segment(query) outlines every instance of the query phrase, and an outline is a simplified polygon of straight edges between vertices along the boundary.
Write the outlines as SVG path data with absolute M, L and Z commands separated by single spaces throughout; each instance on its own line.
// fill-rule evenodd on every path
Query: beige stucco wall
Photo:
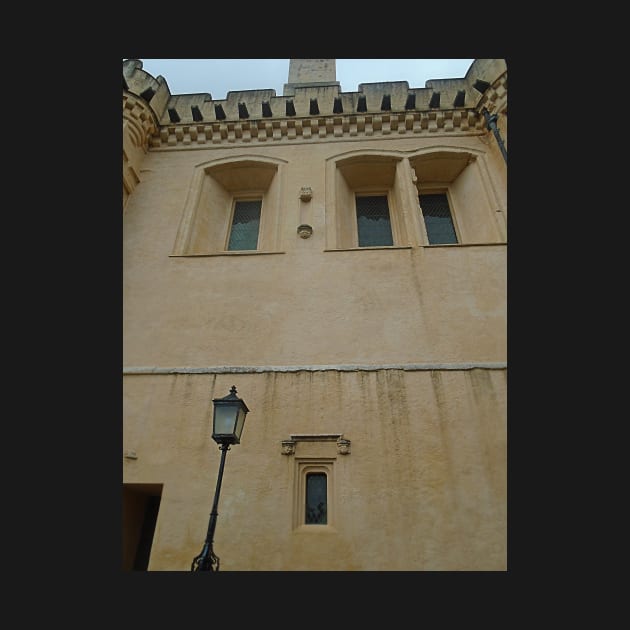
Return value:
M 475 369 L 459 371 L 429 371 L 313 372 L 246 374 L 135 375 L 124 378 L 124 414 L 137 420 L 125 426 L 123 438 L 126 448 L 136 450 L 136 460 L 125 460 L 124 475 L 126 483 L 164 483 L 149 570 L 189 570 L 192 559 L 202 550 L 221 456 L 211 437 L 212 397 L 225 396 L 234 383 L 250 409 L 240 443 L 228 451 L 219 503 L 214 550 L 221 560 L 221 570 L 248 571 L 339 570 L 343 571 L 506 570 L 506 370 Z M 293 434 L 336 433 L 351 441 L 350 454 L 336 454 L 331 508 L 335 512 L 331 527 L 293 528 L 295 458 L 310 452 L 299 442 L 294 455 L 282 455 L 281 442 Z
M 452 247 L 417 247 L 383 250 L 326 251 L 325 168 L 327 158 L 346 149 L 333 143 L 303 144 L 297 146 L 185 152 L 149 152 L 143 163 L 143 179 L 125 211 L 124 282 L 124 364 L 129 366 L 244 365 L 298 365 L 371 362 L 504 361 L 506 357 L 506 246 L 500 237 L 490 209 L 485 231 L 492 232 L 495 243 Z M 280 156 L 284 159 L 278 253 L 200 257 L 170 257 L 196 165 L 227 156 Z M 440 139 L 439 146 L 466 146 L 477 151 L 481 145 L 475 138 Z M 314 195 L 305 210 L 298 196 L 301 186 L 311 186 Z M 419 147 L 417 139 L 396 141 L 396 148 L 403 153 Z M 314 228 L 310 239 L 299 238 L 296 227 L 305 221 Z M 379 141 L 359 143 L 365 149 L 379 149 Z
M 164 125 L 152 134 L 150 110 L 135 107 L 136 120 L 145 120 L 146 141 L 126 153 L 138 176 L 130 194 L 123 196 L 123 452 L 135 452 L 137 458 L 122 457 L 125 484 L 164 484 L 148 570 L 187 570 L 204 541 L 221 455 L 211 436 L 212 397 L 225 396 L 233 383 L 249 408 L 242 441 L 227 453 L 215 541 L 222 571 L 383 570 L 507 570 L 506 362 L 507 358 L 507 168 L 492 136 L 473 124 L 468 130 L 431 128 L 371 136 L 327 133 L 310 137 L 246 142 L 233 136 L 205 144 L 190 142 L 190 128 Z M 223 237 L 213 233 L 214 219 L 202 209 L 209 204 L 230 201 L 217 167 L 238 159 L 257 164 L 263 188 L 269 164 L 275 172 L 265 196 L 264 253 L 216 254 Z M 391 199 L 398 216 L 397 247 L 370 249 L 350 247 L 348 207 L 354 196 L 337 167 L 350 157 L 364 154 L 393 160 L 394 166 L 379 185 L 392 181 Z M 463 169 L 450 189 L 462 244 L 427 247 L 411 165 L 416 163 L 419 178 L 441 172 L 423 168 L 428 154 L 452 161 L 450 168 Z M 307 457 L 325 459 L 331 467 L 330 503 L 332 524 L 324 528 L 296 527 L 298 465 Z M 282 454 L 282 441 L 301 434 L 339 434 L 351 441 L 350 454 L 338 453 L 334 443 L 298 442 L 294 455 Z M 486 79 L 505 68 L 498 60 L 476 60 L 466 81 L 471 84 L 478 66 Z M 349 178 L 364 186 L 374 181 L 373 172 L 357 168 Z M 311 238 L 300 238 L 296 227 L 306 223 L 314 228 Z M 502 83 L 483 98 L 505 99 Z M 442 84 L 443 94 L 456 93 L 462 82 Z M 308 97 L 308 88 L 297 88 L 296 104 Z M 300 200 L 302 187 L 311 187 L 312 199 Z M 324 87 L 313 93 L 331 96 L 336 88 Z M 229 93 L 234 110 L 243 93 Z

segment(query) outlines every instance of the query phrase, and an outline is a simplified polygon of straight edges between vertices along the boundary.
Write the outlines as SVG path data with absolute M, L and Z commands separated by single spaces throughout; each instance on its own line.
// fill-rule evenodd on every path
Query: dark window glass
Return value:
M 249 201 L 237 201 L 235 205 L 234 213 L 228 246 L 227 250 L 256 250 L 257 248 L 261 208 L 262 200 L 251 200 Z
M 446 194 L 426 194 L 418 196 L 424 219 L 427 233 L 430 244 L 453 244 L 458 242 L 457 239 Z
M 389 210 L 387 200 L 387 196 L 366 196 L 364 197 L 356 197 L 357 222 L 358 230 L 358 243 L 360 247 L 373 246 L 393 245 Z
M 327 524 L 327 481 L 325 473 L 309 473 L 306 477 L 306 505 L 305 524 Z

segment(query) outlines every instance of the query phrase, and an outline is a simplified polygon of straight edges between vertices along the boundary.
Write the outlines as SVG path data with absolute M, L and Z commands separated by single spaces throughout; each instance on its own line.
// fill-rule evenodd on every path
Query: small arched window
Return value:
M 226 254 L 242 252 L 276 252 L 278 247 L 278 227 L 280 219 L 280 179 L 277 172 L 284 161 L 251 157 L 241 159 L 213 162 L 199 165 L 194 175 L 176 238 L 172 254 L 176 256 Z
M 430 244 L 456 244 L 458 241 L 451 213 L 447 195 L 446 193 L 434 193 L 430 194 L 419 194 L 419 201 L 428 239 Z
M 232 216 L 231 226 L 227 248 L 228 251 L 237 251 L 256 250 L 258 244 L 262 199 L 252 199 L 248 200 L 236 200 L 234 204 L 234 208 Z
M 325 473 L 316 472 L 306 474 L 306 494 L 305 517 L 305 524 L 327 524 L 327 477 Z
M 424 152 L 409 158 L 410 165 L 415 175 L 414 183 L 419 204 L 422 233 L 421 244 L 434 245 L 450 245 L 500 242 L 502 238 L 498 227 L 496 213 L 498 200 L 493 194 L 493 188 L 489 179 L 484 182 L 483 174 L 484 170 L 474 154 L 470 152 L 440 149 L 434 151 Z
M 402 161 L 398 156 L 363 154 L 341 159 L 335 164 L 334 175 L 334 196 L 328 206 L 327 213 L 328 245 L 333 249 L 375 247 L 387 247 L 407 245 L 407 234 L 402 211 L 402 198 L 398 191 L 402 187 L 400 166 Z

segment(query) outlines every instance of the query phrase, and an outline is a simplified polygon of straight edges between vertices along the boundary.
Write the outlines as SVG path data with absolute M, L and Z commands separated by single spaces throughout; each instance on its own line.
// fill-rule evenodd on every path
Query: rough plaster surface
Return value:
M 124 476 L 127 483 L 164 483 L 162 499 L 151 559 L 150 570 L 187 570 L 204 541 L 221 452 L 211 438 L 211 398 L 225 395 L 234 383 L 251 411 L 246 420 L 241 444 L 233 446 L 227 454 L 214 547 L 224 570 L 398 570 L 506 570 L 506 371 L 478 369 L 463 371 L 312 372 L 214 375 L 204 374 L 130 376 L 124 380 L 124 413 L 136 422 L 125 424 L 123 440 L 138 456 L 124 461 Z M 294 456 L 282 455 L 281 442 L 296 434 L 337 433 L 351 441 L 351 454 L 337 455 L 334 464 L 334 527 L 323 531 L 293 528 L 295 459 L 307 454 L 299 443 Z
M 190 113 L 190 103 L 215 111 L 206 95 L 170 95 L 165 79 L 152 79 L 133 59 L 126 63 L 123 120 L 123 451 L 124 484 L 164 484 L 148 570 L 186 571 L 203 544 L 221 455 L 211 436 L 212 398 L 226 395 L 233 383 L 250 408 L 242 439 L 227 455 L 215 542 L 223 571 L 338 571 L 507 570 L 507 314 L 507 171 L 494 139 L 480 127 L 478 112 L 427 112 L 397 129 L 374 119 L 362 128 L 360 118 L 322 124 L 297 121 L 308 134 L 297 137 L 288 121 L 277 121 L 286 100 L 266 93 L 229 93 L 224 105 L 229 116 L 235 116 L 240 98 L 252 109 L 269 98 L 275 121 L 259 123 L 270 135 L 254 136 L 238 121 L 228 121 L 211 133 L 168 121 L 167 107 Z M 173 251 L 186 209 L 190 209 L 204 167 L 230 160 L 271 160 L 279 165 L 271 189 L 277 223 L 266 229 L 274 250 L 252 254 L 173 256 Z M 336 162 L 351 156 L 380 154 L 396 161 L 396 191 L 393 195 L 405 241 L 390 249 L 334 248 L 330 236 L 339 233 L 344 204 Z M 407 164 L 414 164 L 422 178 L 425 156 L 472 157 L 452 193 L 460 211 L 460 229 L 467 242 L 456 246 L 426 247 Z M 433 81 L 417 93 L 419 105 L 426 108 L 433 89 L 442 90 L 442 105 L 464 87 L 471 96 L 477 78 L 493 85 L 473 103 L 503 111 L 498 123 L 507 145 L 506 85 L 504 60 L 476 60 L 465 79 Z M 299 466 L 310 458 L 330 465 L 332 523 L 325 528 L 298 527 Z M 282 442 L 294 435 L 340 435 L 352 443 L 348 454 L 335 451 L 334 443 L 298 442 L 293 455 L 283 454 Z M 297 87 L 293 99 L 301 116 L 313 96 L 331 105 L 338 86 Z M 408 85 L 360 85 L 372 109 L 386 89 L 402 107 Z M 357 106 L 356 94 L 341 94 L 344 110 Z M 351 175 L 364 186 L 373 172 L 359 169 Z M 138 95 L 149 86 L 156 92 L 149 106 Z M 307 240 L 295 231 L 301 223 L 313 227 Z M 308 202 L 299 197 L 304 187 L 312 189 Z

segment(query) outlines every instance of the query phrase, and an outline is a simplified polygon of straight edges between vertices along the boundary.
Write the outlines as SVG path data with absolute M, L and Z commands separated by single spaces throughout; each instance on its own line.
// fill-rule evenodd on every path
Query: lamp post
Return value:
M 486 108 L 483 108 L 482 113 L 485 119 L 486 123 L 487 129 L 492 131 L 497 141 L 499 148 L 507 165 L 507 153 L 505 148 L 498 128 L 496 122 L 498 118 L 497 114 L 490 114 Z
M 216 488 L 206 538 L 201 552 L 192 560 L 191 571 L 219 571 L 219 558 L 213 553 L 213 545 L 214 533 L 218 514 L 217 510 L 225 461 L 226 454 L 232 444 L 239 444 L 246 416 L 249 410 L 244 401 L 238 397 L 236 387 L 232 386 L 228 395 L 222 398 L 213 399 L 214 408 L 213 417 L 213 432 L 212 437 L 219 445 L 221 452 L 221 458 Z

